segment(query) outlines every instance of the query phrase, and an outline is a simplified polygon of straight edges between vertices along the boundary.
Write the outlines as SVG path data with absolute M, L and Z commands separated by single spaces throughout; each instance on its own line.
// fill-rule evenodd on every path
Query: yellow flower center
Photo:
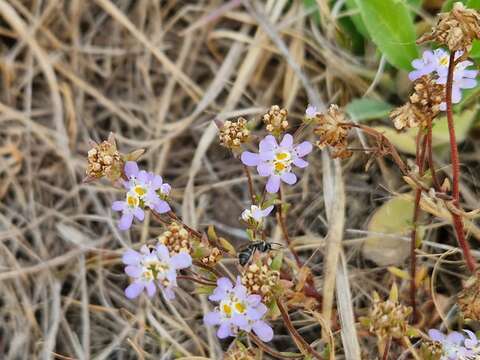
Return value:
M 135 185 L 134 191 L 137 195 L 141 197 L 142 196 L 146 194 L 147 190 L 143 187 L 139 185 L 137 185 L 136 187 Z
M 286 167 L 284 163 L 282 162 L 275 162 L 274 166 L 276 171 L 279 172 L 283 171 L 285 168 Z
M 236 311 L 239 313 L 244 313 L 246 309 L 246 307 L 244 303 L 237 302 L 234 306 L 235 306 Z
M 440 65 L 445 66 L 447 66 L 449 63 L 449 57 L 447 56 L 442 56 L 444 57 L 440 58 L 440 62 L 439 60 Z
M 285 152 L 281 152 L 276 154 L 276 160 L 282 161 L 287 160 L 289 159 L 290 155 L 289 153 Z
M 230 305 L 228 304 L 224 304 L 222 309 L 225 314 L 230 317 L 232 313 L 232 309 Z
M 127 194 L 127 202 L 128 206 L 132 207 L 136 207 L 138 206 L 140 201 L 138 197 L 132 194 Z
M 287 169 L 291 162 L 291 157 L 292 159 L 291 153 L 287 151 L 282 151 L 284 152 L 279 152 L 275 154 L 275 159 L 273 160 L 274 170 L 275 172 L 280 173 Z

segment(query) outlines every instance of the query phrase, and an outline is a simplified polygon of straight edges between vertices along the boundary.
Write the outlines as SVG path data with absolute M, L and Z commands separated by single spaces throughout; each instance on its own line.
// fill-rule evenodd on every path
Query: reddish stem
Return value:
M 455 51 L 451 52 L 450 56 L 446 88 L 446 97 L 447 117 L 449 133 L 450 146 L 452 169 L 452 190 L 453 204 L 458 208 L 460 208 L 460 194 L 459 190 L 460 172 L 460 167 L 458 151 L 455 132 L 452 105 L 452 93 L 453 79 L 455 64 Z M 453 223 L 457 237 L 457 240 L 463 252 L 464 257 L 469 270 L 473 273 L 476 267 L 476 263 L 471 253 L 469 245 L 465 238 L 462 218 L 457 214 L 451 212 Z
M 382 360 L 387 360 L 391 345 L 391 337 L 389 337 L 385 345 L 385 349 L 382 358 Z

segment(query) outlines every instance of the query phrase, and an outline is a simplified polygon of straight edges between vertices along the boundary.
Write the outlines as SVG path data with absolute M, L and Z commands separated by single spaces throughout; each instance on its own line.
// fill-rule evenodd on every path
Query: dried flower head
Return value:
M 442 348 L 442 344 L 436 341 L 424 341 L 421 345 L 420 350 L 420 354 L 422 359 L 427 360 L 440 360 L 442 356 L 443 352 Z
M 273 105 L 269 110 L 263 117 L 263 122 L 265 123 L 267 131 L 274 134 L 280 134 L 288 128 L 289 124 L 287 120 L 288 110 L 281 108 L 277 105 Z
M 401 130 L 405 128 L 409 128 L 418 127 L 423 117 L 422 115 L 417 113 L 417 108 L 408 101 L 406 104 L 391 111 L 390 115 L 390 119 L 393 121 L 394 125 L 397 130 Z
M 450 12 L 439 14 L 439 19 L 437 23 L 433 28 L 431 33 L 425 34 L 418 39 L 417 43 L 420 44 L 429 41 L 434 41 L 440 44 L 445 45 L 452 51 L 469 50 L 474 39 L 480 39 L 480 13 L 473 9 L 468 9 L 460 2 L 456 2 Z
M 121 156 L 117 149 L 113 133 L 110 133 L 109 138 L 99 144 L 92 142 L 92 147 L 88 152 L 86 174 L 86 181 L 100 178 L 106 176 L 109 180 L 114 181 L 120 178 L 122 173 L 123 163 Z
M 241 117 L 235 122 L 229 121 L 225 121 L 220 128 L 219 139 L 220 137 L 220 144 L 225 147 L 230 149 L 234 149 L 239 148 L 241 144 L 247 142 L 250 134 L 250 132 L 247 127 L 247 120 Z
M 200 260 L 204 265 L 211 267 L 215 266 L 220 260 L 222 258 L 222 254 L 219 248 L 217 247 L 212 247 L 208 249 L 208 254 L 202 257 Z
M 239 344 L 228 350 L 225 354 L 223 359 L 226 360 L 253 360 L 257 359 L 256 354 L 257 353 L 254 349 L 250 348 L 246 348 L 243 344 Z
M 241 279 L 242 283 L 247 289 L 249 293 L 261 295 L 265 304 L 269 304 L 274 298 L 274 294 L 278 287 L 280 276 L 279 272 L 271 269 L 268 265 L 259 263 L 253 263 L 248 266 Z
M 344 112 L 339 109 L 338 105 L 331 104 L 326 114 L 317 113 L 317 126 L 313 132 L 321 138 L 315 143 L 321 149 L 322 149 L 329 145 L 332 149 L 332 157 L 337 158 L 349 158 L 353 153 L 347 149 L 348 143 L 347 139 L 348 133 L 348 129 L 343 125 L 347 123 Z
M 407 319 L 412 312 L 412 308 L 403 305 L 398 302 L 398 291 L 396 285 L 393 285 L 388 300 L 382 300 L 378 293 L 374 292 L 373 297 L 373 305 L 371 308 L 368 316 L 361 319 L 362 324 L 367 327 L 370 332 L 375 333 L 378 338 L 385 339 L 390 336 L 394 338 L 402 338 L 409 335 L 411 328 L 409 327 Z
M 473 276 L 469 278 L 465 284 L 463 289 L 458 295 L 457 303 L 460 309 L 463 314 L 464 318 L 470 319 L 478 321 L 480 320 L 480 272 L 477 271 Z
M 192 248 L 189 234 L 187 230 L 180 224 L 176 222 L 172 222 L 172 223 L 168 225 L 167 230 L 161 234 L 158 238 L 158 242 L 166 246 L 171 254 L 179 253 L 182 251 L 192 254 Z

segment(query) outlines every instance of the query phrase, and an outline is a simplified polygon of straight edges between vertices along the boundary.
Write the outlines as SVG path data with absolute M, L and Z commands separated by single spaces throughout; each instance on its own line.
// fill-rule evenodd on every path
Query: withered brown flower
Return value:
M 336 104 L 331 104 L 326 114 L 316 114 L 316 121 L 317 125 L 313 132 L 321 138 L 315 143 L 321 150 L 327 146 L 331 147 L 332 151 L 332 157 L 337 158 L 346 158 L 351 156 L 352 152 L 347 149 L 348 143 L 348 127 L 344 125 L 347 123 L 345 115 Z

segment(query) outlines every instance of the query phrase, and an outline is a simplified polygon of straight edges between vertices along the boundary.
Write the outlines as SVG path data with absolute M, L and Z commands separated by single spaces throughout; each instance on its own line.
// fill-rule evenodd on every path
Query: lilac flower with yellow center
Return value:
M 256 166 L 260 176 L 269 177 L 267 182 L 266 189 L 269 193 L 275 193 L 279 191 L 281 181 L 291 185 L 297 183 L 297 177 L 292 171 L 292 164 L 300 168 L 304 168 L 308 166 L 308 162 L 301 158 L 312 152 L 312 143 L 305 141 L 297 145 L 293 145 L 293 137 L 289 134 L 285 134 L 279 145 L 273 135 L 267 135 L 264 139 L 260 141 L 258 154 L 247 151 L 244 151 L 241 156 L 242 162 L 248 166 Z
M 439 360 L 464 360 L 477 359 L 480 355 L 480 350 L 478 347 L 478 341 L 474 333 L 468 330 L 464 330 L 470 338 L 466 339 L 464 335 L 455 331 L 447 335 L 435 329 L 431 329 L 428 333 L 431 340 L 441 343 L 442 349 L 442 356 Z
M 188 252 L 183 251 L 171 257 L 166 246 L 160 243 L 155 247 L 150 248 L 145 245 L 141 247 L 140 252 L 129 249 L 123 255 L 123 263 L 127 265 L 125 269 L 126 274 L 133 278 L 133 282 L 125 289 L 125 295 L 130 299 L 136 298 L 145 289 L 149 298 L 154 295 L 158 286 L 162 291 L 166 299 L 172 300 L 175 296 L 173 289 L 177 286 L 176 278 L 178 270 L 192 266 L 192 259 Z
M 169 193 L 171 188 L 169 184 L 163 183 L 162 177 L 143 170 L 139 171 L 138 166 L 136 162 L 129 161 L 125 164 L 124 171 L 129 181 L 124 181 L 123 185 L 127 190 L 125 201 L 115 201 L 111 208 L 116 211 L 122 211 L 122 216 L 119 223 L 119 229 L 125 230 L 131 227 L 134 217 L 141 221 L 144 219 L 144 208 L 147 207 L 159 213 L 164 213 L 170 211 L 170 207 L 165 200 Z
M 219 325 L 217 336 L 222 339 L 231 336 L 235 336 L 241 330 L 248 332 L 254 332 L 262 341 L 267 342 L 273 340 L 273 330 L 263 319 L 267 311 L 267 307 L 261 302 L 262 299 L 260 295 L 248 295 L 247 290 L 241 283 L 239 276 L 234 287 L 232 283 L 228 278 L 223 277 L 217 280 L 217 286 L 214 291 L 209 297 L 209 300 L 220 303 L 213 312 L 207 313 L 204 318 L 205 324 L 209 326 Z

